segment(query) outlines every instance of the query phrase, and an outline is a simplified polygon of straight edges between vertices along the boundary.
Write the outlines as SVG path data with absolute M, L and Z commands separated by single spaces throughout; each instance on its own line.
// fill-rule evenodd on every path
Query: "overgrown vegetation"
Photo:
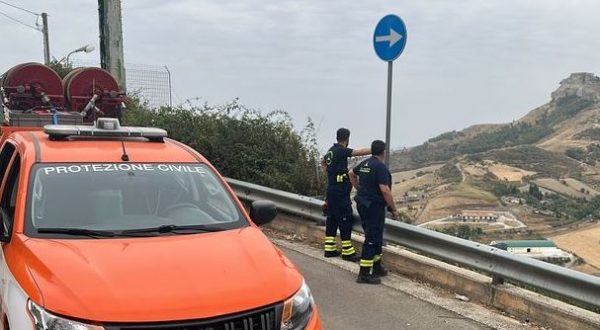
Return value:
M 500 162 L 512 166 L 535 172 L 542 176 L 554 178 L 566 177 L 581 178 L 580 164 L 573 160 L 555 153 L 533 146 L 519 146 L 515 147 L 487 152 L 481 155 L 482 158 Z
M 600 128 L 589 128 L 576 135 L 575 134 L 575 138 L 580 139 L 586 139 L 600 141 Z
M 581 161 L 586 157 L 586 152 L 583 148 L 575 147 L 570 147 L 566 149 L 565 154 L 567 156 L 574 159 Z
M 518 123 L 506 125 L 492 132 L 484 132 L 478 135 L 474 138 L 458 146 L 457 151 L 462 154 L 469 154 L 482 152 L 494 149 L 534 143 L 553 132 L 552 128 L 546 126 L 536 125 L 532 125 L 528 123 Z
M 539 120 L 536 124 L 550 125 L 554 125 L 560 122 L 571 118 L 579 112 L 593 105 L 593 101 L 581 98 L 575 95 L 569 95 L 559 99 L 555 101 L 555 107 L 554 111 L 547 112 L 544 117 Z
M 473 183 L 477 186 L 483 189 L 492 193 L 497 197 L 508 196 L 515 196 L 519 194 L 518 188 L 514 185 L 501 182 L 495 181 L 489 179 L 485 179 Z
M 465 134 L 462 132 L 458 132 L 454 130 L 455 131 L 447 132 L 443 133 L 435 137 L 428 140 L 429 143 L 433 143 L 438 142 L 444 140 L 452 140 L 458 137 L 463 137 Z
M 538 186 L 532 183 L 527 192 L 512 191 L 511 195 L 520 197 L 524 199 L 526 204 L 530 206 L 539 213 L 554 217 L 559 220 L 552 224 L 552 226 L 563 226 L 578 221 L 595 218 L 600 218 L 600 196 L 596 196 L 588 200 L 582 198 L 578 198 L 552 193 L 548 193 L 544 194 Z
M 51 68 L 62 78 L 64 78 L 69 72 L 73 70 L 73 69 L 72 65 L 68 63 L 66 64 L 61 63 L 57 60 L 53 60 L 47 65 Z
M 596 196 L 588 200 L 581 198 L 575 198 L 557 194 L 547 194 L 541 199 L 536 196 L 529 194 L 526 199 L 527 204 L 543 211 L 549 211 L 548 214 L 560 220 L 555 226 L 565 225 L 577 221 L 593 218 L 600 218 L 600 196 Z
M 448 162 L 442 167 L 435 171 L 435 176 L 442 181 L 440 183 L 460 183 L 462 180 L 462 176 L 458 168 L 452 162 Z
M 472 138 L 462 140 L 459 142 L 453 142 L 446 137 L 453 136 L 453 132 L 445 133 L 419 146 L 413 148 L 405 154 L 409 159 L 409 164 L 418 164 L 421 166 L 435 162 L 446 161 L 460 155 L 480 153 L 495 149 L 531 144 L 536 142 L 553 132 L 551 127 L 540 125 L 534 125 L 527 123 L 516 123 L 503 126 L 491 132 L 483 132 Z M 438 143 L 429 143 L 433 140 L 438 141 Z
M 290 116 L 281 110 L 264 114 L 244 106 L 235 100 L 222 106 L 210 106 L 206 104 L 199 106 L 189 103 L 184 106 L 168 107 L 152 110 L 135 103 L 128 108 L 123 119 L 125 125 L 153 126 L 166 129 L 171 137 L 188 145 L 202 153 L 225 176 L 288 191 L 306 195 L 321 195 L 324 189 L 325 179 L 317 165 L 319 156 L 313 123 L 309 120 L 308 124 L 302 132 L 295 132 Z
M 565 154 L 569 157 L 580 161 L 590 165 L 594 167 L 599 160 L 600 162 L 600 144 L 590 144 L 585 148 L 575 147 L 571 147 L 566 149 Z
M 461 238 L 470 240 L 474 240 L 484 234 L 482 227 L 472 227 L 468 225 L 460 224 L 462 225 L 454 225 L 437 230 L 443 233 Z

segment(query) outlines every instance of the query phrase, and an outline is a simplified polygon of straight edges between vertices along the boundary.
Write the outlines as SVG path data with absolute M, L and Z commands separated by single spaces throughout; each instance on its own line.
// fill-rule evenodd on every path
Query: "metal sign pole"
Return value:
M 393 15 L 387 15 L 380 20 L 375 29 L 373 36 L 373 45 L 375 52 L 380 59 L 388 63 L 387 90 L 386 128 L 386 145 L 384 162 L 388 170 L 390 166 L 391 132 L 391 113 L 392 91 L 393 61 L 398 58 L 403 51 L 406 44 L 407 36 L 406 26 L 400 17 Z
M 386 132 L 386 143 L 385 160 L 385 164 L 389 169 L 390 151 L 390 147 L 391 113 L 392 91 L 392 81 L 393 65 L 393 61 L 388 61 L 388 65 L 387 88 L 387 97 Z

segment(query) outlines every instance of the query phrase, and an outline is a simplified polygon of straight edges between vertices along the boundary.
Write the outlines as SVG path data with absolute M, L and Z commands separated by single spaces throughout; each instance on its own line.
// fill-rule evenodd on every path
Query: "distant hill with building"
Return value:
M 550 94 L 550 101 L 510 123 L 476 125 L 463 130 L 443 133 L 418 146 L 395 152 L 391 156 L 391 166 L 393 173 L 393 192 L 398 205 L 410 221 L 416 224 L 432 223 L 441 231 L 487 243 L 503 240 L 533 240 L 565 234 L 593 226 L 600 218 L 600 78 L 590 73 L 574 73 L 561 81 L 557 89 Z M 564 248 L 578 256 L 579 251 L 586 255 L 587 272 L 600 273 L 600 255 L 590 254 L 573 243 Z M 496 217 L 487 214 L 500 214 L 509 211 L 517 222 L 497 223 Z M 587 244 L 600 251 L 600 241 L 596 239 Z M 571 240 L 557 240 L 559 247 L 566 242 Z
M 430 139 L 421 145 L 392 153 L 391 168 L 396 171 L 413 169 L 449 161 L 457 157 L 468 155 L 474 155 L 494 157 L 499 150 L 514 154 L 515 159 L 519 154 L 534 149 L 537 155 L 554 160 L 566 157 L 594 165 L 600 158 L 600 152 L 588 147 L 597 145 L 600 140 L 600 78 L 590 73 L 575 73 L 560 82 L 560 87 L 552 93 L 550 102 L 533 110 L 518 120 L 505 124 L 490 124 L 476 125 L 463 130 L 443 133 Z M 568 149 L 578 148 L 567 154 Z

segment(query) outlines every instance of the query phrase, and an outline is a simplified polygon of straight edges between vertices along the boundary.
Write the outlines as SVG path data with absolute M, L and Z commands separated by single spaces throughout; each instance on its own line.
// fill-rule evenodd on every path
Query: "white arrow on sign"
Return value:
M 388 35 L 376 36 L 375 41 L 378 42 L 389 42 L 389 47 L 393 47 L 392 46 L 403 38 L 404 37 L 394 30 L 395 29 L 390 28 L 390 34 Z

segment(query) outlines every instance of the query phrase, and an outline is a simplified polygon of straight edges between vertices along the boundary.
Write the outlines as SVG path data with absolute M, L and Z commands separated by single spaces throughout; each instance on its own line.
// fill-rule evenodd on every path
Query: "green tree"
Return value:
M 530 184 L 529 191 L 529 195 L 530 195 L 538 200 L 542 200 L 543 199 L 543 195 L 538 186 L 534 184 Z
M 51 68 L 62 78 L 64 78 L 69 72 L 73 70 L 73 68 L 71 64 L 65 64 L 61 63 L 56 60 L 53 60 L 47 65 Z
M 582 161 L 584 160 L 586 156 L 586 152 L 584 149 L 576 147 L 569 147 L 565 152 L 566 156 L 567 156 L 574 159 Z
M 469 239 L 471 236 L 471 227 L 467 225 L 459 225 L 456 231 L 456 236 L 460 238 L 467 239 Z

